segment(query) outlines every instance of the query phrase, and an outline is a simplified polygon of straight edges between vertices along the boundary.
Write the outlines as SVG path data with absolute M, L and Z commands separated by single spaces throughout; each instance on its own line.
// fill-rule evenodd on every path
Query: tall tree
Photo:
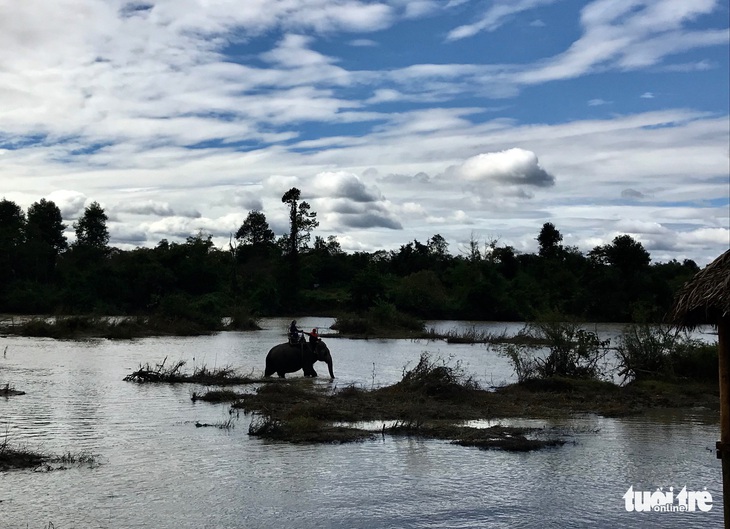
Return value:
M 299 202 L 301 195 L 300 189 L 292 188 L 282 196 L 282 202 L 287 204 L 289 208 L 290 231 L 286 246 L 287 254 L 293 257 L 297 255 L 301 249 L 305 247 L 310 239 L 312 230 L 319 226 L 319 222 L 316 219 L 316 212 L 310 211 L 311 207 L 306 201 Z
M 82 217 L 73 224 L 77 239 L 73 246 L 96 250 L 105 253 L 108 251 L 109 234 L 106 224 L 108 217 L 98 202 L 94 202 L 86 208 Z
M 299 290 L 300 278 L 300 272 L 299 253 L 301 249 L 306 247 L 311 235 L 311 230 L 320 225 L 316 219 L 316 212 L 310 211 L 310 205 L 305 201 L 299 202 L 301 195 L 300 189 L 292 188 L 282 196 L 282 202 L 289 206 L 290 233 L 284 242 L 284 253 L 288 256 L 289 270 L 284 280 L 287 290 L 295 293 Z M 291 303 L 297 304 L 297 297 L 291 297 Z
M 59 254 L 67 248 L 68 244 L 64 232 L 66 225 L 63 224 L 60 210 L 54 202 L 43 199 L 33 204 L 28 209 L 28 215 L 26 231 L 29 257 L 34 266 L 34 274 L 36 279 L 49 279 L 53 273 Z
M 21 248 L 25 240 L 25 234 L 26 218 L 24 212 L 15 202 L 9 201 L 4 198 L 0 201 L 0 275 L 4 284 L 7 278 L 12 278 L 16 276 Z
M 234 236 L 244 244 L 256 246 L 273 243 L 275 236 L 274 232 L 270 228 L 263 211 L 252 210 L 248 215 Z
M 539 246 L 539 255 L 542 257 L 555 257 L 561 248 L 560 243 L 563 239 L 563 237 L 553 224 L 548 222 L 543 224 L 543 225 L 537 239 Z

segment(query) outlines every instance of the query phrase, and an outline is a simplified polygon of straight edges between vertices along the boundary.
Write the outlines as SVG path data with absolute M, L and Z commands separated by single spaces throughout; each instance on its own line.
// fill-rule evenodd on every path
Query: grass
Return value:
M 195 422 L 195 426 L 199 428 L 202 427 L 212 427 L 224 430 L 229 430 L 234 428 L 235 424 L 232 417 L 225 421 L 209 424 L 211 423 L 205 423 Z
M 248 434 L 263 438 L 297 443 L 318 442 L 340 443 L 366 440 L 376 438 L 376 432 L 356 427 L 351 424 L 363 422 L 395 421 L 393 425 L 377 432 L 383 435 L 411 435 L 448 440 L 464 445 L 509 450 L 526 450 L 561 444 L 560 439 L 527 438 L 528 430 L 522 429 L 507 430 L 466 428 L 460 423 L 473 419 L 494 418 L 501 396 L 483 389 L 464 371 L 459 363 L 452 365 L 450 361 L 432 357 L 424 352 L 415 368 L 404 371 L 402 380 L 391 386 L 367 390 L 352 385 L 330 390 L 303 380 L 297 380 L 260 386 L 254 393 L 240 395 L 231 407 L 254 414 Z
M 438 333 L 433 327 L 424 333 L 421 338 L 432 340 L 442 340 L 452 344 L 529 344 L 537 346 L 541 346 L 546 345 L 547 341 L 530 335 L 524 329 L 515 335 L 508 335 L 506 329 L 500 333 L 496 333 L 477 329 L 475 325 L 465 329 L 452 328 L 444 333 Z
M 0 396 L 8 397 L 11 396 L 24 395 L 27 394 L 23 391 L 18 390 L 8 382 L 4 386 L 0 386 Z
M 264 381 L 249 375 L 240 375 L 232 368 L 228 366 L 211 369 L 204 365 L 194 368 L 193 373 L 186 373 L 181 370 L 187 363 L 182 360 L 166 366 L 167 356 L 163 361 L 153 367 L 148 363 L 140 366 L 138 370 L 126 376 L 123 380 L 141 383 L 196 383 L 206 385 L 234 385 L 258 383 Z M 206 400 L 201 396 L 197 396 L 192 400 Z
M 717 384 L 640 381 L 622 387 L 607 381 L 561 377 L 528 380 L 491 391 L 483 390 L 459 365 L 424 353 L 415 368 L 404 371 L 402 379 L 394 385 L 367 390 L 354 385 L 331 389 L 301 379 L 258 386 L 255 392 L 228 396 L 233 399 L 232 410 L 241 410 L 254 415 L 249 434 L 263 438 L 294 442 L 349 442 L 373 438 L 377 432 L 347 426 L 352 424 L 394 422 L 379 433 L 395 435 L 411 435 L 448 440 L 464 446 L 524 451 L 561 445 L 564 439 L 539 430 L 500 428 L 479 429 L 463 427 L 465 421 L 483 419 L 534 418 L 562 418 L 576 414 L 591 413 L 606 416 L 619 416 L 639 414 L 654 408 L 680 408 L 700 406 L 718 409 L 719 395 Z
M 61 455 L 54 455 L 29 449 L 25 447 L 15 447 L 10 444 L 8 432 L 6 431 L 4 438 L 0 443 L 0 472 L 5 471 L 19 469 L 32 469 L 49 471 L 66 469 L 68 465 L 94 465 L 97 461 L 96 457 L 92 454 L 83 452 L 77 453 L 67 452 Z

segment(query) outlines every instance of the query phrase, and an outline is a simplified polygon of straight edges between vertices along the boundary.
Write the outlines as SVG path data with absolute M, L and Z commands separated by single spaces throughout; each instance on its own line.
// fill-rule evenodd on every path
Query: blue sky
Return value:
M 730 247 L 730 125 L 729 8 L 726 0 L 279 0 L 156 0 L 152 1 L 28 0 L 0 5 L 0 186 L 3 196 L 26 207 L 43 197 L 57 202 L 69 226 L 93 200 L 102 203 L 110 217 L 111 244 L 121 247 L 154 246 L 163 238 L 179 242 L 203 229 L 223 247 L 251 209 L 263 210 L 277 235 L 287 230 L 287 214 L 280 196 L 295 185 L 319 216 L 318 236 L 335 235 L 347 251 L 391 250 L 416 238 L 422 242 L 439 232 L 457 255 L 473 239 L 513 246 L 520 252 L 534 252 L 541 224 L 551 221 L 564 236 L 564 242 L 585 252 L 626 232 L 643 243 L 655 261 L 690 258 L 703 265 Z

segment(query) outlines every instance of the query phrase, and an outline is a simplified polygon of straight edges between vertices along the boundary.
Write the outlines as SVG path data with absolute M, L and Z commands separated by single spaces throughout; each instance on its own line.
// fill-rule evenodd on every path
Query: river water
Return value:
M 191 392 L 203 389 L 189 385 L 142 385 L 121 380 L 144 363 L 187 361 L 186 368 L 231 366 L 243 373 L 263 371 L 265 353 L 282 340 L 288 321 L 268 318 L 261 331 L 188 338 L 149 338 L 130 341 L 91 340 L 85 342 L 13 337 L 0 338 L 0 384 L 9 383 L 28 394 L 0 400 L 0 440 L 53 454 L 91 452 L 100 464 L 47 472 L 17 471 L 0 473 L 0 529 L 73 528 L 282 528 L 637 527 L 720 527 L 722 523 L 721 472 L 713 447 L 719 435 L 718 413 L 698 408 L 629 418 L 580 417 L 547 423 L 528 418 L 504 424 L 547 425 L 564 434 L 570 442 L 561 447 L 529 453 L 483 451 L 438 441 L 396 437 L 345 445 L 293 445 L 265 441 L 247 436 L 250 417 L 233 415 L 233 429 L 197 428 L 194 422 L 217 423 L 229 420 L 229 406 L 190 401 Z M 459 363 L 485 387 L 514 381 L 509 363 L 488 346 L 405 340 L 366 340 L 329 339 L 337 380 L 319 379 L 313 383 L 370 386 L 397 382 L 406 366 L 414 367 L 423 351 Z M 710 492 L 713 502 L 710 512 L 627 512 L 623 497 L 631 485 L 634 491 L 681 490 Z M 516 333 L 521 324 L 474 324 L 495 332 Z M 302 318 L 300 327 L 328 327 L 332 319 Z M 428 324 L 441 330 L 472 325 L 467 322 L 435 322 Z M 617 327 L 601 327 L 604 336 L 616 336 Z M 326 376 L 325 365 L 315 366 Z

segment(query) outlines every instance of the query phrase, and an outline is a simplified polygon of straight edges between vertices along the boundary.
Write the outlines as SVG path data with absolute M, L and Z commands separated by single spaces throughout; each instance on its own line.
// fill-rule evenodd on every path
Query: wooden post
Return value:
M 722 458 L 723 498 L 724 522 L 725 529 L 730 529 L 730 342 L 730 315 L 725 315 L 718 323 L 718 345 L 719 367 L 720 411 L 720 423 L 721 436 L 718 445 L 718 458 Z

